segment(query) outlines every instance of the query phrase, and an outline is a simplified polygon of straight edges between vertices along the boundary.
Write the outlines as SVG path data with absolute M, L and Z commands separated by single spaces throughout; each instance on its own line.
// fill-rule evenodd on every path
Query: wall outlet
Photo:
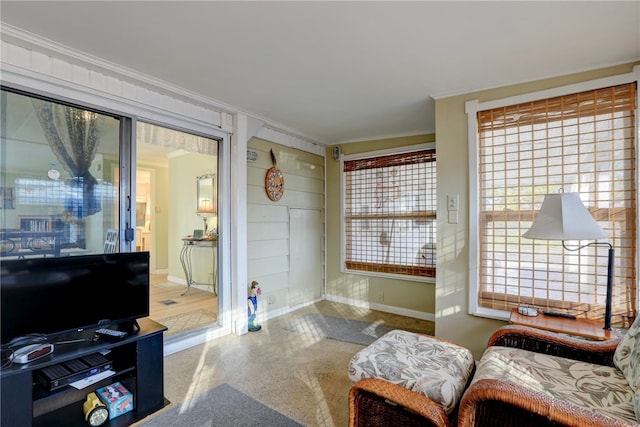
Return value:
M 267 303 L 270 304 L 274 304 L 275 302 L 275 297 L 273 296 L 268 296 L 267 299 Z
M 458 211 L 459 209 L 459 196 L 460 195 L 457 194 L 453 195 L 447 195 L 447 210 L 450 211 Z
M 379 302 L 383 302 L 384 300 L 384 291 L 378 291 L 377 294 L 377 299 Z

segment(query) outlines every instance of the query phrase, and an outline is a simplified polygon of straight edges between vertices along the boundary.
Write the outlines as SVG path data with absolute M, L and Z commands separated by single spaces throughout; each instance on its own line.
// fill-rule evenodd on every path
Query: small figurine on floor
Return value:
M 253 332 L 261 330 L 261 325 L 256 324 L 257 300 L 257 296 L 261 294 L 260 284 L 256 281 L 252 281 L 249 295 L 248 300 L 248 331 Z

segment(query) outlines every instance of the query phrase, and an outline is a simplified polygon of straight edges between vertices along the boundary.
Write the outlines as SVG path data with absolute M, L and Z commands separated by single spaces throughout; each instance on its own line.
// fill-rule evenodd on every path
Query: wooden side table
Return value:
M 519 313 L 517 308 L 513 308 L 509 320 L 511 324 L 526 326 L 561 333 L 577 336 L 584 337 L 595 340 L 609 340 L 617 338 L 618 334 L 614 331 L 604 330 L 602 322 L 581 318 L 571 319 L 560 317 L 548 316 L 539 311 L 539 316 L 525 316 Z

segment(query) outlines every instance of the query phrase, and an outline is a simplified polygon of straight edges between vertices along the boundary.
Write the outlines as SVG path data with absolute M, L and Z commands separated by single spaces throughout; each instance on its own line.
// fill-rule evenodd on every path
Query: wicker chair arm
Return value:
M 553 332 L 517 325 L 509 325 L 499 328 L 490 338 L 487 346 L 501 346 L 517 348 L 538 352 L 601 365 L 613 366 L 613 356 L 621 338 L 605 341 L 596 341 L 577 338 Z
M 511 382 L 491 379 L 482 379 L 472 383 L 465 393 L 461 401 L 458 416 L 458 427 L 473 426 L 564 426 L 587 427 L 630 427 L 636 425 L 614 419 L 558 399 L 554 399 L 540 392 L 528 389 Z
M 393 383 L 377 378 L 365 378 L 353 384 L 349 392 L 349 426 L 373 425 L 368 421 L 360 420 L 358 417 L 367 415 L 370 411 L 358 407 L 360 398 L 366 393 L 370 393 L 393 403 L 398 410 L 408 410 L 418 415 L 424 419 L 424 426 L 430 426 L 449 427 L 451 424 L 447 415 L 441 406 L 425 396 Z

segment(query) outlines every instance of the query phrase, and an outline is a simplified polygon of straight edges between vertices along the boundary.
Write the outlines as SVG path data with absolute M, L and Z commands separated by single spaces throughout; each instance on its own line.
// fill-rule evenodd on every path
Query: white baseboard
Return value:
M 316 303 L 324 299 L 320 297 L 312 301 L 294 306 L 287 307 L 283 307 L 276 310 L 272 310 L 263 315 L 262 320 L 269 320 L 289 313 L 305 307 Z M 257 316 L 259 321 L 261 320 L 261 314 L 259 311 Z
M 203 284 L 195 283 L 191 285 L 191 288 L 198 289 L 209 292 L 214 293 L 214 286 L 211 284 Z M 167 276 L 167 281 L 180 284 L 186 286 L 186 281 L 185 279 L 174 276 Z
M 168 275 L 167 277 L 167 281 L 168 281 L 184 285 L 186 286 L 186 280 L 183 278 Z

